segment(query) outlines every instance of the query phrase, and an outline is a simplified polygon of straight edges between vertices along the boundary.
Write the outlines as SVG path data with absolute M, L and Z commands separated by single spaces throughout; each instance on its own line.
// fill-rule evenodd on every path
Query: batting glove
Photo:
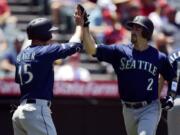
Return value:
M 88 15 L 84 7 L 80 4 L 78 4 L 78 6 L 81 10 L 82 13 L 84 13 L 84 27 L 88 27 L 90 23 L 89 20 L 88 16 L 89 18 L 89 13 Z
M 174 101 L 172 97 L 171 96 L 167 96 L 165 97 L 161 99 L 160 98 L 162 109 L 167 110 L 171 109 L 174 105 Z

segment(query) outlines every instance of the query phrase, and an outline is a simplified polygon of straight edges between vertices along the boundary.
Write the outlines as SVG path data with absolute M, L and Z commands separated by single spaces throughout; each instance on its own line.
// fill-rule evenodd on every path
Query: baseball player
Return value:
M 180 50 L 176 50 L 176 51 L 172 53 L 169 57 L 170 61 L 173 65 L 174 68 L 177 72 L 177 80 L 179 81 L 175 82 L 172 82 L 172 87 L 171 89 L 173 90 L 175 98 L 174 101 L 174 106 L 170 111 L 169 109 L 167 117 L 168 131 L 168 135 L 179 135 L 180 133 L 180 80 L 179 82 L 180 76 Z
M 88 24 L 87 13 L 85 13 L 84 24 L 85 27 L 83 31 L 83 43 L 86 50 L 88 54 L 95 56 L 98 60 L 108 62 L 112 65 L 117 76 L 119 92 L 120 94 L 123 107 L 123 113 L 126 130 L 128 135 L 155 135 L 158 124 L 160 119 L 161 113 L 161 106 L 160 102 L 158 98 L 158 78 L 160 74 L 165 78 L 168 82 L 174 79 L 176 75 L 168 59 L 165 54 L 161 53 L 156 49 L 149 45 L 148 41 L 150 40 L 153 32 L 154 27 L 152 21 L 147 18 L 148 17 L 140 16 L 135 17 L 133 21 L 127 23 L 127 27 L 131 30 L 131 44 L 123 45 L 112 45 L 96 44 L 90 33 L 88 28 Z M 164 107 L 170 103 L 169 99 L 166 100 L 168 101 L 164 103 Z M 82 6 L 81 12 L 85 12 Z M 83 16 L 80 17 L 83 18 Z
M 19 84 L 21 93 L 20 100 L 20 104 L 14 113 L 12 119 L 14 131 L 14 135 L 57 135 L 56 130 L 52 120 L 50 108 L 52 97 L 53 99 L 53 85 L 54 81 L 53 62 L 58 59 L 62 59 L 75 53 L 80 51 L 82 48 L 81 39 L 82 33 L 82 29 L 81 25 L 84 23 L 76 19 L 76 30 L 74 34 L 68 43 L 61 43 L 63 44 L 53 43 L 51 45 L 52 32 L 58 29 L 53 27 L 51 21 L 45 18 L 38 18 L 33 20 L 28 24 L 27 29 L 28 38 L 32 40 L 32 44 L 25 49 L 19 54 L 17 58 L 16 69 L 15 81 Z M 78 16 L 78 12 L 76 12 L 76 16 Z

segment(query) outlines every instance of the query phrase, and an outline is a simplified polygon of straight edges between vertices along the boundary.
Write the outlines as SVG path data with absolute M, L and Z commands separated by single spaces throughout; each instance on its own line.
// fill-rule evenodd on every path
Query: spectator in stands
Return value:
M 90 73 L 88 70 L 82 67 L 80 67 L 80 55 L 76 53 L 76 54 L 73 55 L 68 58 L 67 63 L 64 64 L 64 65 L 54 68 L 56 69 L 55 72 L 55 80 L 71 81 L 75 80 L 76 81 L 89 81 L 91 80 Z
M 9 17 L 11 13 L 10 14 L 10 10 L 7 0 L 0 0 L 0 27 L 3 27 L 7 18 Z
M 0 64 L 2 60 L 3 60 L 4 56 L 7 51 L 8 46 L 7 41 L 1 28 L 0 29 Z M 0 78 L 2 78 L 5 74 L 1 67 L 1 63 L 0 65 Z
M 16 39 L 14 41 L 14 46 L 15 50 L 13 51 L 7 51 L 4 55 L 4 57 L 3 57 L 1 62 L 0 63 L 1 70 L 4 72 L 4 77 L 14 77 L 15 73 L 15 68 L 16 58 L 21 49 L 22 44 L 24 40 L 24 38 L 19 35 L 17 35 Z
M 132 1 L 133 2 L 135 1 L 127 0 L 113 0 L 113 4 L 114 3 L 116 7 L 116 11 L 118 16 L 119 21 L 124 25 L 126 19 L 129 18 L 129 14 L 130 16 L 128 9 L 129 11 L 129 7 Z
M 7 20 L 6 19 L 6 23 L 4 27 L 4 34 L 7 40 L 8 45 L 8 49 L 9 51 L 13 51 L 17 52 L 16 51 L 14 47 L 14 43 L 18 35 L 19 36 L 25 36 L 25 34 L 19 29 L 17 27 L 18 20 L 16 16 L 9 16 Z
M 157 1 L 156 9 L 155 11 L 150 13 L 149 16 L 149 17 L 152 21 L 154 25 L 155 28 L 154 33 L 154 34 L 159 34 L 157 33 L 162 32 L 163 25 L 167 22 L 167 16 L 165 12 L 166 8 L 170 7 L 169 6 L 167 2 L 163 0 L 159 0 L 161 1 Z M 154 35 L 156 36 L 158 35 Z
M 136 1 L 132 1 L 128 0 L 127 2 L 127 0 L 120 3 L 118 2 L 120 1 L 116 0 L 116 4 L 115 2 L 117 9 L 117 11 L 116 9 L 118 15 L 119 21 L 124 25 L 126 25 L 126 22 L 129 21 L 133 20 L 135 16 L 139 15 L 141 14 L 140 10 L 140 6 Z
M 2 29 L 0 27 L 0 61 L 2 57 L 6 51 L 8 47 L 7 40 Z
M 90 13 L 90 17 L 91 23 L 90 22 L 91 27 L 90 31 L 91 31 L 95 38 L 97 42 L 104 42 L 104 37 L 105 31 L 107 27 L 108 24 L 111 23 L 109 18 L 108 17 L 108 13 L 114 12 L 116 8 L 114 4 L 113 5 L 112 1 L 108 0 L 97 0 L 94 6 L 95 7 L 91 9 Z
M 174 8 L 170 6 L 167 9 L 166 7 L 166 12 L 165 10 L 167 17 L 168 20 L 167 23 L 163 25 L 164 27 L 163 26 L 163 31 L 166 36 L 171 36 L 173 40 L 173 43 L 168 47 L 170 47 L 169 52 L 171 52 L 180 48 L 179 46 L 180 40 L 179 36 L 180 34 L 180 23 L 179 25 L 176 21 L 176 16 L 177 10 Z
M 50 12 L 49 0 L 31 0 L 31 4 L 30 2 L 31 6 L 30 8 L 36 7 L 39 8 L 39 13 L 38 11 L 39 15 L 48 15 Z
M 114 12 L 107 10 L 106 9 L 106 13 L 103 14 L 104 20 L 106 20 L 107 24 L 106 29 L 104 31 L 104 37 L 103 42 L 106 44 L 112 44 L 122 42 L 126 39 L 126 35 L 127 31 L 121 24 L 118 19 L 117 13 L 114 10 Z
M 138 1 L 141 7 L 141 15 L 148 16 L 150 13 L 155 11 L 156 9 L 156 1 L 158 0 L 135 0 Z
M 3 59 L 5 54 L 7 51 L 8 46 L 7 41 L 7 40 L 2 29 L 0 27 L 0 64 L 2 60 Z M 1 69 L 1 64 L 0 66 L 0 77 L 4 76 L 4 73 Z
M 167 45 L 166 38 L 163 33 L 159 33 L 159 35 L 160 36 L 156 37 L 155 42 L 155 44 L 158 50 L 166 54 L 167 56 L 168 54 Z

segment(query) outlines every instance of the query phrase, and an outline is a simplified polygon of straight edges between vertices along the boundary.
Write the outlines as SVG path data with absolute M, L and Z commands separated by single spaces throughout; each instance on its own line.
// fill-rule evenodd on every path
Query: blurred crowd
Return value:
M 130 42 L 130 33 L 126 27 L 126 23 L 131 20 L 138 15 L 144 15 L 149 17 L 153 21 L 155 28 L 152 39 L 149 43 L 161 51 L 168 55 L 169 54 L 180 47 L 180 12 L 177 4 L 177 7 L 170 5 L 167 0 L 28 0 L 31 2 L 30 6 L 36 5 L 40 5 L 42 7 L 39 15 L 50 15 L 52 20 L 53 24 L 59 27 L 58 35 L 72 34 L 74 30 L 74 21 L 73 16 L 75 7 L 77 3 L 81 3 L 87 10 L 89 15 L 90 21 L 90 30 L 97 42 L 103 43 L 108 45 L 115 44 L 119 45 L 121 44 Z M 17 17 L 11 13 L 10 5 L 8 5 L 8 1 L 24 1 L 22 0 L 0 0 L 0 78 L 9 77 L 13 77 L 15 70 L 15 65 L 16 57 L 20 50 L 31 43 L 27 40 L 25 32 L 17 27 L 18 21 Z M 61 78 L 66 71 L 73 70 L 69 68 L 73 65 L 79 66 L 81 64 L 72 64 L 72 61 L 77 61 L 77 63 L 80 63 L 80 56 L 73 57 L 65 61 L 58 61 L 55 63 L 56 67 L 55 70 L 56 74 L 55 79 L 60 80 L 64 80 Z M 79 69 L 84 72 L 86 76 L 79 80 L 91 80 L 90 73 L 87 69 Z M 100 63 L 106 67 L 107 72 L 114 75 L 112 67 L 105 63 Z M 73 75 L 69 75 L 73 80 Z

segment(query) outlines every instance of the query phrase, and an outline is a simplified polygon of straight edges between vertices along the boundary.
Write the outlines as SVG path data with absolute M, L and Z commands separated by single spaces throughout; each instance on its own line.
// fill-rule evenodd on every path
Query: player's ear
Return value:
M 148 42 L 151 38 L 149 33 L 144 29 L 143 28 L 142 35 L 142 36 L 148 40 Z

